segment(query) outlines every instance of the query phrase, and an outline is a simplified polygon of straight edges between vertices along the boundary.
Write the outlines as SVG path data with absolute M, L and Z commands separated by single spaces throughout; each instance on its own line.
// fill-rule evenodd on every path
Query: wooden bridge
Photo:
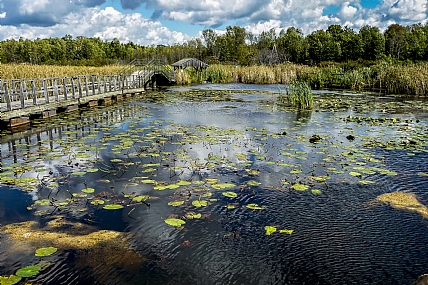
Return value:
M 68 77 L 45 78 L 39 79 L 20 79 L 5 81 L 0 81 L 0 119 L 3 123 L 11 127 L 28 123 L 32 117 L 38 117 L 47 118 L 53 116 L 58 112 L 64 111 L 68 112 L 76 110 L 83 106 L 96 106 L 100 103 L 107 103 L 113 100 L 120 100 L 126 97 L 144 92 L 149 86 L 152 88 L 157 85 L 166 85 L 175 83 L 175 73 L 172 67 L 158 59 L 147 61 L 136 59 L 125 66 L 119 74 L 106 76 L 94 75 L 87 75 Z

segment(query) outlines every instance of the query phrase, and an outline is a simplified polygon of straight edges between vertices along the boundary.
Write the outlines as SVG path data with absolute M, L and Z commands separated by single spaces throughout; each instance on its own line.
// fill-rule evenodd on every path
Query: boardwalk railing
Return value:
M 78 99 L 94 95 L 117 91 L 123 91 L 129 89 L 144 88 L 144 84 L 143 77 L 137 74 L 127 76 L 121 75 L 116 75 L 102 76 L 92 75 L 69 77 L 64 77 L 37 79 L 25 79 L 0 82 L 0 111 L 4 112 L 36 106 L 55 102 L 66 101 L 72 99 Z

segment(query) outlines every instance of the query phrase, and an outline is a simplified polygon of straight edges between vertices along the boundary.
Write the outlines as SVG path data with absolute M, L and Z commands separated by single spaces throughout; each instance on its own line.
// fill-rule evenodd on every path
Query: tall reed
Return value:
M 48 65 L 40 65 L 18 64 L 1 64 L 1 80 L 18 79 L 41 78 L 58 77 L 71 76 L 92 74 L 97 75 L 106 75 L 115 74 L 119 73 L 123 66 L 119 65 L 111 65 L 99 67 L 87 66 L 70 66 Z
M 314 104 L 314 102 L 311 89 L 309 85 L 305 82 L 301 81 L 295 81 L 294 83 L 290 84 L 287 93 L 286 101 L 288 105 L 299 108 L 300 109 L 312 109 Z

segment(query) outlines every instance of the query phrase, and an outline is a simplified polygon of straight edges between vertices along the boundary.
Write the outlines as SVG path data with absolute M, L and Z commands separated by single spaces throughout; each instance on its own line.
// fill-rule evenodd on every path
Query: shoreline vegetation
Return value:
M 178 85 L 182 85 L 205 82 L 218 83 L 274 84 L 290 84 L 294 82 L 305 82 L 313 89 L 322 89 L 326 88 L 351 90 L 356 91 L 374 91 L 383 94 L 395 94 L 408 96 L 423 97 L 428 96 L 428 63 L 393 64 L 386 61 L 380 61 L 370 66 L 364 66 L 353 63 L 343 64 L 332 62 L 325 62 L 317 66 L 312 66 L 290 63 L 286 63 L 269 66 L 264 65 L 242 66 L 219 64 L 210 65 L 202 75 L 196 73 L 192 68 L 188 68 L 181 72 L 176 72 L 176 81 Z M 2 81 L 14 79 L 60 77 L 90 74 L 99 75 L 110 75 L 120 73 L 124 65 L 108 65 L 99 67 L 89 66 L 34 65 L 26 64 L 0 64 Z

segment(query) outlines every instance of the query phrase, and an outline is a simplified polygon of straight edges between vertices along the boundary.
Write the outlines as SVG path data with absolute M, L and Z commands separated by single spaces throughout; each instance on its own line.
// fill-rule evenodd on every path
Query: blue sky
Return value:
M 138 44 L 149 45 L 182 43 L 193 38 L 200 37 L 202 30 L 210 28 L 222 33 L 228 25 L 239 25 L 255 35 L 273 28 L 278 31 L 293 26 L 301 29 L 305 35 L 319 29 L 324 29 L 333 24 L 345 25 L 357 31 L 364 25 L 377 26 L 383 31 L 393 23 L 408 25 L 418 23 L 427 24 L 427 0 L 101 0 L 100 0 L 0 0 L 0 40 L 23 37 L 30 39 L 52 37 L 61 37 L 67 34 L 75 36 L 99 37 L 104 40 L 118 39 L 123 42 L 131 41 Z

